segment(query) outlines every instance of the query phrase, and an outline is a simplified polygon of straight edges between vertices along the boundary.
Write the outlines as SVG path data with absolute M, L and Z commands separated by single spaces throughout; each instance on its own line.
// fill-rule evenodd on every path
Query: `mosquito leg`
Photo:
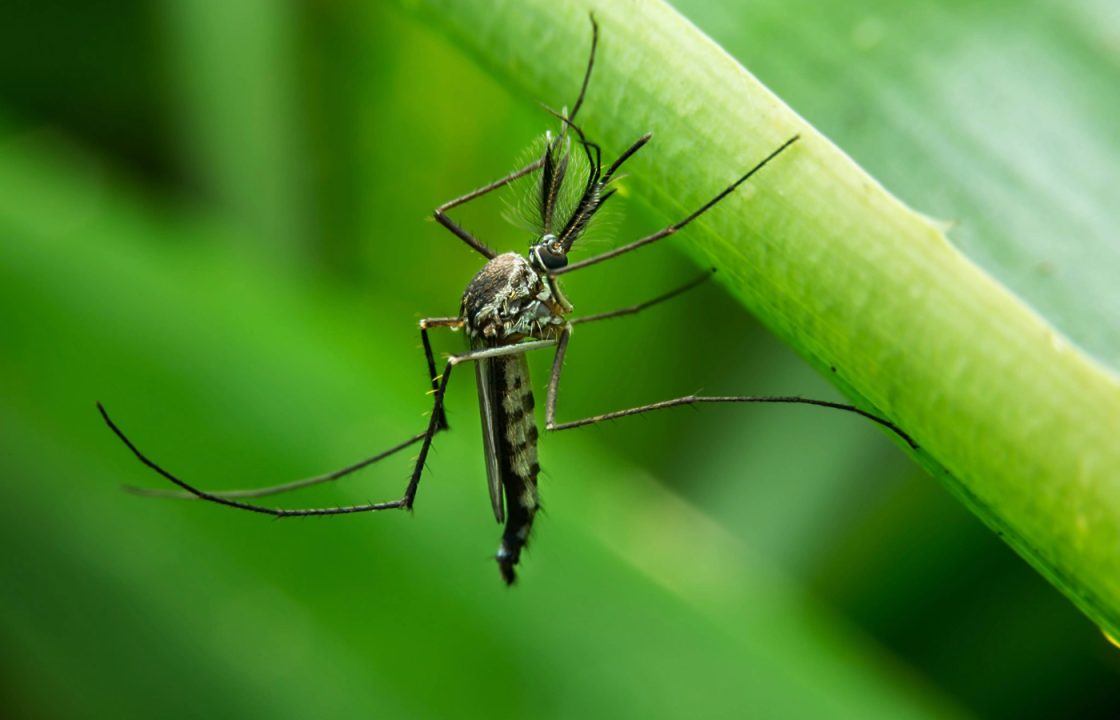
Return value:
M 404 495 L 397 500 L 348 506 L 294 509 L 269 507 L 246 502 L 199 489 L 174 475 L 143 454 L 115 423 L 99 402 L 98 408 L 106 424 L 136 457 L 142 463 L 183 490 L 199 499 L 241 510 L 269 515 L 277 518 L 338 515 L 396 509 L 411 509 L 419 479 L 433 437 L 438 431 L 438 418 L 449 379 L 452 366 L 450 362 L 444 372 L 433 401 L 433 409 L 427 429 L 420 437 L 423 442 L 420 455 Z
M 524 354 L 533 350 L 556 346 L 560 340 L 556 339 L 547 339 L 545 340 L 537 340 L 515 344 L 477 350 L 459 355 L 451 356 L 448 360 L 448 367 L 468 362 L 499 357 L 505 357 Z
M 611 180 L 613 176 L 621 167 L 630 158 L 647 143 L 652 137 L 652 133 L 646 133 L 637 140 L 618 157 L 601 177 L 601 181 L 604 185 Z
M 403 450 L 421 441 L 427 433 L 421 432 L 384 451 L 332 472 L 266 487 L 217 491 L 211 491 L 213 495 L 225 498 L 253 498 L 271 496 L 322 484 L 340 479 Z M 426 318 L 420 321 L 421 334 L 432 386 L 433 394 L 438 388 L 439 377 L 436 373 L 435 365 L 427 330 L 434 327 L 461 327 L 462 321 L 457 318 Z M 141 496 L 180 499 L 198 499 L 197 495 L 184 490 L 156 488 L 144 488 L 127 485 L 123 488 L 128 492 Z M 437 432 L 449 429 L 445 415 L 441 407 L 440 422 Z
M 435 394 L 435 402 L 429 422 L 429 430 L 423 441 L 412 476 L 401 501 L 406 509 L 411 509 L 424 466 L 438 422 L 438 417 L 442 410 L 445 390 L 453 368 L 458 364 L 490 358 L 517 355 L 536 349 L 554 346 L 557 340 L 543 340 L 474 351 L 450 357 L 442 374 L 439 387 Z
M 439 379 L 428 333 L 429 329 L 435 327 L 460 328 L 463 324 L 463 320 L 459 318 L 425 318 L 420 321 L 420 332 L 433 394 L 437 390 Z M 439 429 L 444 430 L 449 429 L 444 410 L 441 407 L 439 415 Z
M 576 270 L 608 260 L 670 236 L 683 228 L 717 204 L 791 145 L 800 137 L 794 135 L 746 173 L 699 208 L 685 218 L 643 238 L 593 257 L 573 263 L 552 272 L 553 276 Z
M 425 437 L 426 433 L 421 432 L 382 452 L 340 469 L 329 473 L 271 486 L 259 488 L 213 491 L 209 494 L 224 498 L 254 498 L 275 495 L 337 480 L 401 451 L 419 442 Z M 123 488 L 128 492 L 139 496 L 181 499 L 199 499 L 197 494 L 183 490 L 157 488 L 153 489 L 127 485 Z
M 858 414 L 890 430 L 914 449 L 918 449 L 917 443 L 899 427 L 890 421 L 851 405 L 796 396 L 703 396 L 691 395 L 561 423 L 556 422 L 556 407 L 560 376 L 571 332 L 566 328 L 557 344 L 546 399 L 546 430 L 551 431 L 567 430 L 616 419 L 679 406 L 714 403 L 806 404 Z
M 573 318 L 569 320 L 570 325 L 584 324 L 628 315 L 632 315 L 650 307 L 678 296 L 710 279 L 716 270 L 712 269 L 681 286 L 647 301 L 634 305 L 606 312 L 585 316 Z
M 103 406 L 99 402 L 97 407 L 105 423 L 140 462 L 175 485 L 199 499 L 233 508 L 277 517 L 320 516 L 349 514 L 394 509 L 411 509 L 427 455 L 434 437 L 438 430 L 438 421 L 453 367 L 461 363 L 486 358 L 518 354 L 531 350 L 556 345 L 556 340 L 544 340 L 477 351 L 453 357 L 448 360 L 433 399 L 433 408 L 426 431 L 420 437 L 423 443 L 411 478 L 403 496 L 397 500 L 348 506 L 288 509 L 257 505 L 199 489 L 174 475 L 146 456 L 113 421 Z
M 552 431 L 557 425 L 555 421 L 558 390 L 563 364 L 571 334 L 571 326 L 564 328 L 559 338 L 550 373 L 550 378 L 546 393 L 546 430 Z
M 450 210 L 502 187 L 540 168 L 544 161 L 540 159 L 506 176 L 445 203 L 435 209 L 434 216 L 437 221 L 473 249 L 488 259 L 493 259 L 497 255 L 493 250 L 480 241 L 445 213 Z
M 585 70 L 578 96 L 573 106 L 569 117 L 574 120 L 583 103 L 592 73 L 597 49 L 599 31 L 598 24 L 592 13 L 589 17 L 592 28 L 592 38 L 588 61 Z
M 488 259 L 495 257 L 496 253 L 448 216 L 447 211 L 502 187 L 540 168 L 544 162 L 542 158 L 502 178 L 440 205 L 434 212 L 435 219 L 442 225 L 473 249 Z M 584 101 L 594 65 L 598 41 L 598 24 L 592 15 L 590 19 L 592 27 L 592 39 L 590 51 L 579 93 L 567 119 L 574 120 Z M 633 153 L 631 149 L 626 156 Z
M 890 430 L 914 449 L 920 448 L 913 439 L 896 425 L 890 421 L 851 405 L 796 396 L 701 396 L 691 395 L 613 412 L 593 416 L 570 422 L 550 424 L 546 429 L 554 431 L 566 430 L 610 420 L 678 406 L 706 403 L 759 403 L 782 404 L 805 404 L 834 409 L 858 414 Z
M 199 499 L 242 510 L 279 517 L 325 515 L 334 515 L 383 510 L 399 508 L 403 506 L 401 500 L 341 507 L 294 509 L 272 508 L 225 497 L 199 489 L 185 482 L 163 468 L 145 455 L 136 446 L 115 423 L 102 405 L 98 403 L 98 409 L 104 421 L 113 433 L 118 437 L 140 462 L 166 479 Z

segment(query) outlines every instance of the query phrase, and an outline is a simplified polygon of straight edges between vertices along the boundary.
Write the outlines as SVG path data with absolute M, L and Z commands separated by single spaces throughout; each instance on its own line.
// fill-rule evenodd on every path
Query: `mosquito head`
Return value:
M 530 247 L 529 258 L 535 268 L 546 273 L 554 272 L 564 267 L 568 264 L 567 252 L 559 238 L 551 232 L 544 235 Z

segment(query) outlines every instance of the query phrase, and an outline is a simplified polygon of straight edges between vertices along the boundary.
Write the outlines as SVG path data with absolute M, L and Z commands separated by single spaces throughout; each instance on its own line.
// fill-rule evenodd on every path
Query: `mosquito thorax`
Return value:
M 535 268 L 531 260 L 516 253 L 506 253 L 493 258 L 475 275 L 464 292 L 460 311 L 468 337 L 480 340 L 489 345 L 509 344 L 527 338 L 548 339 L 558 337 L 565 324 L 564 314 L 571 309 L 559 294 L 551 277 Z
M 561 241 L 553 234 L 549 233 L 544 235 L 530 247 L 529 258 L 533 265 L 542 272 L 548 273 L 560 270 L 568 264 L 567 254 Z

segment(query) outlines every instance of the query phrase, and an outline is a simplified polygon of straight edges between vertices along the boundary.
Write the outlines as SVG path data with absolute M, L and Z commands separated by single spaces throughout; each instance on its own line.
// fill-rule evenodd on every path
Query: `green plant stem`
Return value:
M 592 7 L 602 28 L 601 52 L 581 119 L 590 134 L 615 153 L 644 132 L 654 131 L 654 142 L 628 165 L 639 197 L 654 207 L 681 217 L 789 137 L 799 133 L 802 141 L 675 241 L 720 269 L 721 280 L 755 315 L 858 402 L 896 421 L 921 443 L 917 459 L 1108 633 L 1120 634 L 1120 383 L 1029 307 L 961 254 L 936 225 L 895 198 L 685 19 L 657 0 L 600 3 Z M 531 97 L 556 105 L 572 102 L 589 43 L 588 4 L 574 0 L 461 1 L 401 0 L 402 4 L 425 15 L 498 76 Z

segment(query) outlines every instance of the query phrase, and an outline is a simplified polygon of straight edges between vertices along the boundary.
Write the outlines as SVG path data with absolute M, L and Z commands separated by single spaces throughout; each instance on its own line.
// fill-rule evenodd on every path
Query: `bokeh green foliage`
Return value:
M 790 717 L 940 715 L 962 709 L 1013 717 L 1115 708 L 1115 655 L 1096 630 L 879 435 L 862 424 L 798 409 L 684 411 L 546 439 L 542 488 L 546 509 L 518 589 L 505 591 L 489 558 L 498 537 L 488 510 L 470 385 L 452 388 L 450 433 L 438 441 L 414 514 L 275 523 L 217 508 L 140 500 L 119 492 L 121 482 L 157 484 L 99 426 L 92 402 L 102 399 L 144 448 L 186 477 L 229 488 L 293 478 L 336 466 L 416 432 L 427 402 L 415 320 L 451 313 L 478 260 L 426 219 L 433 204 L 507 171 L 548 121 L 530 100 L 494 82 L 414 17 L 353 3 L 211 3 L 199 1 L 118 8 L 6 6 L 0 27 L 0 399 L 0 702 L 11 717 L 562 716 L 740 715 L 751 710 Z M 930 147 L 958 147 L 956 126 L 911 138 L 905 118 L 931 103 L 898 63 L 913 53 L 904 42 L 869 51 L 852 38 L 913 28 L 895 3 L 866 1 L 843 13 L 760 2 L 748 17 L 726 4 L 693 3 L 698 20 L 778 91 L 918 206 L 953 218 L 961 197 L 945 189 L 966 169 L 992 188 L 1007 165 L 984 158 L 940 168 Z M 579 332 L 569 357 L 562 410 L 566 417 L 694 391 L 831 393 L 825 384 L 752 324 L 717 287 L 707 287 L 644 318 Z M 684 256 L 667 246 L 566 286 L 580 310 L 594 312 L 643 299 L 695 272 Z M 399 457 L 335 488 L 303 493 L 291 502 L 317 504 L 394 497 L 408 472 Z M 1117 57 L 1069 27 L 1045 52 L 1059 78 L 1088 66 L 1114 79 Z M 505 249 L 525 244 L 494 203 L 461 213 L 471 228 Z M 925 27 L 956 38 L 977 19 L 922 4 Z M 633 236 L 668 219 L 629 203 L 616 234 Z M 1063 141 L 1085 153 L 1102 108 L 1078 106 L 1076 133 Z M 1029 157 L 1021 139 L 998 145 L 1010 158 Z M 853 88 L 840 93 L 826 69 L 837 69 Z M 1015 6 L 1026 17 L 1044 17 L 1045 5 Z

